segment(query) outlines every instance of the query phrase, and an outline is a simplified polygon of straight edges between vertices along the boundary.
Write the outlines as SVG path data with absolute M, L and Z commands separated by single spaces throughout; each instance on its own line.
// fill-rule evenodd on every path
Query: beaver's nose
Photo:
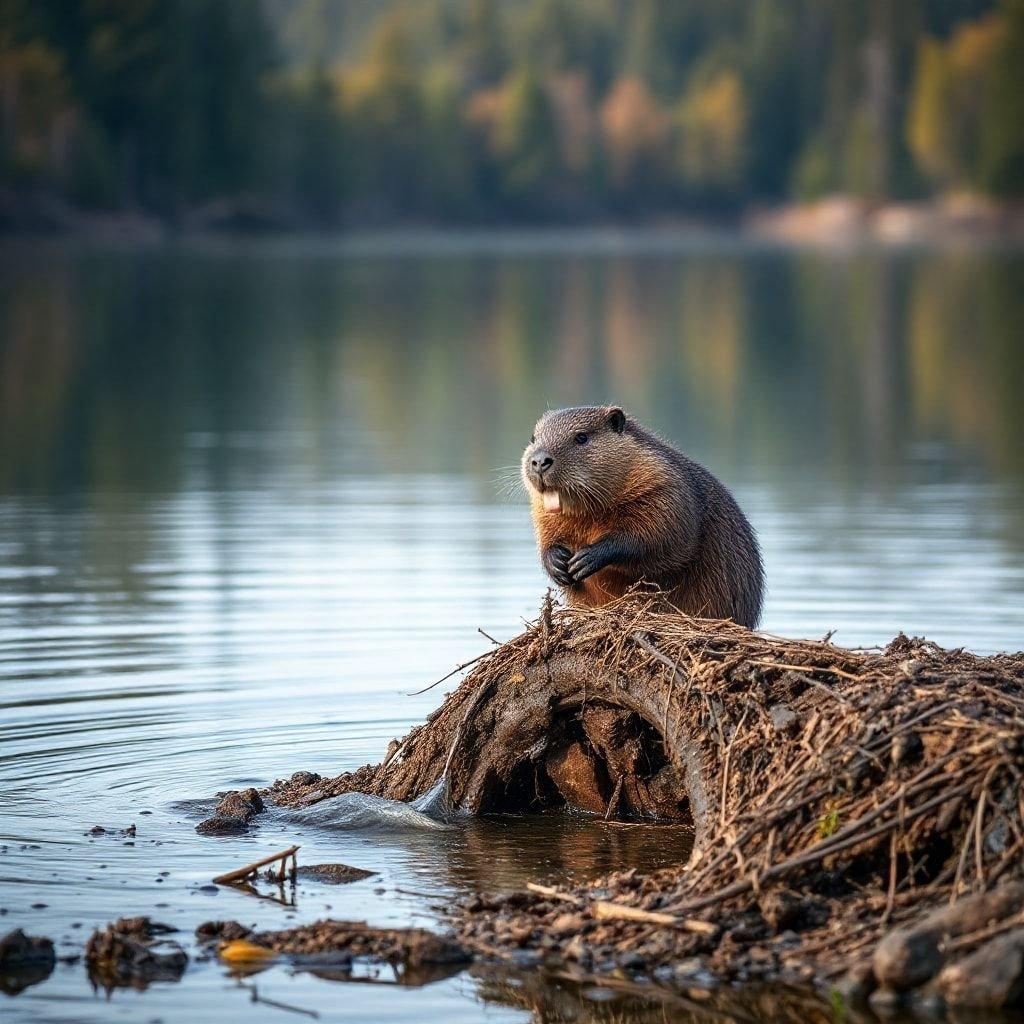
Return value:
M 531 462 L 532 468 L 539 473 L 543 473 L 553 465 L 553 459 L 545 450 L 537 450 L 532 457 Z

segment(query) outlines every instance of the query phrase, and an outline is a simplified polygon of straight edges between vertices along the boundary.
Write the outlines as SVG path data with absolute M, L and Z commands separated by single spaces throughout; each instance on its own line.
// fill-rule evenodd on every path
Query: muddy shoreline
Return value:
M 333 813 L 348 797 L 446 822 L 471 815 L 574 814 L 603 818 L 608 827 L 689 827 L 695 839 L 690 859 L 653 871 L 629 869 L 575 884 L 537 884 L 434 908 L 445 930 L 437 933 L 326 919 L 310 925 L 258 931 L 236 921 L 209 921 L 195 933 L 204 956 L 217 955 L 234 969 L 252 971 L 277 958 L 346 978 L 359 960 L 386 965 L 411 985 L 462 968 L 555 978 L 576 986 L 600 985 L 629 997 L 704 1005 L 766 982 L 798 995 L 796 1006 L 823 999 L 878 1012 L 1001 1011 L 1024 1002 L 1024 654 L 981 657 L 900 635 L 883 650 L 852 650 L 821 642 L 785 640 L 665 611 L 655 597 L 637 594 L 599 612 L 571 612 L 547 607 L 521 636 L 482 655 L 434 713 L 389 748 L 383 762 L 330 778 L 302 770 L 269 786 L 221 793 L 215 812 L 195 828 L 209 837 L 242 835 L 273 806 L 296 814 Z M 117 921 L 86 944 L 87 969 L 110 984 L 138 984 L 152 970 L 163 981 L 184 970 L 184 949 L 140 918 Z M 344 865 L 299 865 L 340 881 L 367 876 Z M 275 883 L 295 885 L 295 856 L 286 880 L 283 859 Z M 255 870 L 236 881 L 255 890 Z
M 145 209 L 106 210 L 81 208 L 42 188 L 23 190 L 0 187 L 0 239 L 67 238 L 126 244 L 160 244 L 182 239 L 308 236 L 323 238 L 429 239 L 499 232 L 507 238 L 555 233 L 649 235 L 656 239 L 688 238 L 696 240 L 742 238 L 750 241 L 831 248 L 863 244 L 895 246 L 974 242 L 1024 244 L 1024 205 L 971 194 L 954 194 L 927 199 L 876 202 L 841 192 L 812 201 L 748 207 L 719 213 L 663 211 L 632 222 L 600 217 L 566 221 L 542 220 L 528 225 L 490 225 L 477 222 L 413 221 L 388 223 L 354 217 L 327 230 L 287 208 L 251 195 L 229 195 L 181 212 L 176 218 L 162 217 Z
M 730 624 L 683 619 L 660 610 L 655 600 L 638 596 L 592 614 L 546 609 L 526 633 L 484 656 L 433 715 L 390 748 L 383 762 L 329 779 L 303 771 L 256 794 L 228 794 L 221 812 L 263 801 L 299 809 L 356 791 L 402 802 L 424 796 L 444 776 L 451 807 L 472 814 L 575 810 L 621 820 L 690 820 L 697 840 L 690 862 L 647 875 L 629 870 L 563 890 L 539 885 L 493 899 L 474 897 L 448 913 L 453 935 L 486 961 L 568 968 L 583 976 L 633 975 L 679 986 L 771 980 L 838 992 L 853 1003 L 871 998 L 876 1006 L 941 1004 L 996 1009 L 1024 998 L 1024 818 L 1020 783 L 1024 762 L 1024 654 L 980 657 L 899 635 L 884 651 L 854 651 L 823 642 L 796 642 L 754 634 Z

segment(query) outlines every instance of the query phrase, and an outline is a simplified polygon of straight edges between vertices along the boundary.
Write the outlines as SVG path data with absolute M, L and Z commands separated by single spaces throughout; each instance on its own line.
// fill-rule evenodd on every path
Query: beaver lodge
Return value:
M 546 609 L 524 634 L 484 655 L 435 713 L 390 749 L 383 763 L 329 779 L 301 772 L 263 792 L 262 799 L 299 807 L 354 790 L 405 801 L 421 796 L 446 775 L 452 802 L 472 814 L 570 808 L 615 819 L 649 819 L 692 822 L 695 848 L 688 862 L 645 876 L 630 870 L 565 890 L 538 886 L 494 900 L 477 897 L 454 912 L 451 924 L 459 941 L 484 958 L 554 964 L 578 977 L 634 972 L 682 986 L 765 977 L 838 986 L 848 999 L 900 1002 L 909 997 L 969 1006 L 1006 1006 L 1024 998 L 1024 654 L 981 657 L 900 635 L 884 650 L 848 650 L 826 642 L 783 640 L 723 622 L 690 619 L 661 609 L 652 597 L 634 594 L 600 611 Z

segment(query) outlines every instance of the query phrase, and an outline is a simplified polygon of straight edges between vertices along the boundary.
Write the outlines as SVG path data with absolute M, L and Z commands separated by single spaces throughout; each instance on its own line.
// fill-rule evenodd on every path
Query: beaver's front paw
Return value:
M 565 547 L 561 545 L 553 545 L 544 552 L 542 559 L 542 563 L 546 571 L 555 582 L 564 587 L 572 587 L 576 582 L 568 570 L 568 563 L 573 554 Z
M 616 556 L 615 546 L 609 541 L 601 540 L 580 549 L 571 556 L 567 564 L 567 570 L 575 582 L 579 584 L 614 561 Z

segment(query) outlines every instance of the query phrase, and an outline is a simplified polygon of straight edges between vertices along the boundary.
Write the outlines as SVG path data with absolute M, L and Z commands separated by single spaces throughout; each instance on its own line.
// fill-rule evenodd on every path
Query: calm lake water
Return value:
M 0 929 L 52 935 L 62 955 L 78 952 L 93 926 L 141 912 L 185 930 L 213 917 L 279 927 L 327 916 L 435 925 L 434 906 L 461 894 L 676 860 L 684 841 L 670 831 L 563 820 L 482 822 L 441 832 L 320 831 L 273 816 L 245 838 L 199 838 L 186 800 L 307 770 L 333 774 L 370 761 L 438 704 L 448 686 L 409 696 L 487 646 L 477 627 L 505 639 L 536 613 L 545 585 L 513 474 L 535 418 L 548 405 L 616 400 L 701 460 L 732 486 L 762 539 L 769 583 L 763 626 L 773 633 L 882 645 L 899 630 L 983 652 L 1024 647 L 1024 255 L 1000 249 L 820 252 L 637 236 L 586 235 L 489 241 L 411 238 L 347 243 L 239 241 L 142 248 L 34 244 L 0 249 Z M 534 1005 L 566 1019 L 688 1019 L 683 1010 L 603 1003 L 601 992 L 580 993 L 464 973 L 420 988 L 338 982 L 277 967 L 242 983 L 213 962 L 192 962 L 182 983 L 94 993 L 81 963 L 60 965 L 49 979 L 0 1002 L 4 1021 L 283 1020 L 297 1016 L 252 995 L 339 1020 L 528 1021 Z M 345 888 L 301 883 L 293 907 L 205 886 L 212 876 L 298 841 L 301 864 L 341 860 L 379 873 Z M 90 827 L 134 825 L 137 837 L 85 835 Z

